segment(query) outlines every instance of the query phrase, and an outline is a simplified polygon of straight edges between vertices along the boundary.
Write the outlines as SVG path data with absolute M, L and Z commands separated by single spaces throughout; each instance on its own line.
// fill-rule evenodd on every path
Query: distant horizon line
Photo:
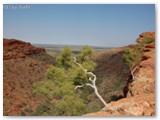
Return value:
M 31 44 L 35 45 L 39 45 L 42 46 L 40 45 L 44 46 L 42 45 L 51 46 L 74 46 L 81 47 L 87 45 L 92 47 L 96 47 L 107 48 L 114 48 L 116 47 L 110 46 L 100 46 L 92 45 L 84 44 L 86 45 L 82 45 L 68 44 L 56 44 L 52 43 L 52 44 L 47 43 L 49 44 L 45 43 L 31 43 Z
M 3 39 L 9 39 L 21 41 L 25 42 L 30 43 L 33 45 L 51 45 L 64 46 L 80 46 L 78 47 L 82 46 L 89 45 L 87 46 L 96 47 L 106 48 L 110 48 L 123 47 L 121 46 L 115 46 L 117 47 L 109 46 L 99 46 L 86 44 L 82 45 L 82 44 L 77 45 L 73 44 L 63 44 L 49 43 L 34 43 L 27 41 L 15 38 L 9 38 L 3 37 Z
M 9 39 L 22 41 L 28 43 L 32 44 L 33 45 L 41 45 L 39 46 L 43 45 L 50 46 L 48 45 L 53 46 L 51 45 L 56 46 L 56 45 L 59 46 L 77 46 L 81 47 L 87 45 L 93 47 L 107 48 L 111 48 L 124 47 L 129 45 L 133 45 L 131 44 L 130 44 L 122 46 L 100 46 L 85 44 L 84 45 L 80 44 L 79 45 L 77 44 L 78 45 L 72 44 L 63 44 L 49 43 L 34 43 L 27 41 L 19 39 L 13 38 L 8 38 L 4 37 L 3 39 Z

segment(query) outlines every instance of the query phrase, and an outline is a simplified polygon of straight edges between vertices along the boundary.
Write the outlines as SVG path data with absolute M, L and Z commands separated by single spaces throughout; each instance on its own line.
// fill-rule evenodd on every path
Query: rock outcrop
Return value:
M 4 60 L 15 59 L 20 58 L 24 58 L 31 55 L 41 53 L 45 53 L 45 49 L 43 48 L 38 48 L 33 46 L 29 43 L 24 42 L 19 40 L 11 39 L 3 39 L 3 46 L 4 44 L 3 50 L 4 54 L 3 52 L 3 58 Z
M 155 114 L 155 43 L 151 43 L 147 45 L 146 45 L 144 54 L 143 55 L 142 61 L 141 61 L 139 69 L 135 72 L 135 80 L 132 82 L 128 84 L 128 91 L 126 97 L 117 101 L 112 102 L 110 103 L 100 111 L 96 113 L 92 113 L 84 115 L 86 116 L 154 116 Z M 137 41 L 138 42 L 143 39 L 146 35 L 149 37 L 154 38 L 155 34 L 154 32 L 147 32 L 141 34 Z
M 142 41 L 145 37 L 150 38 L 155 38 L 155 32 L 146 32 L 142 33 L 139 35 L 139 39 L 138 37 L 136 41 L 138 42 Z
M 4 116 L 23 115 L 31 115 L 36 109 L 38 105 L 44 102 L 45 102 L 45 96 L 41 97 L 35 97 L 33 94 L 33 84 L 38 81 L 41 81 L 45 79 L 45 74 L 49 66 L 52 65 L 53 59 L 53 57 L 49 56 L 45 51 L 43 48 L 38 48 L 33 46 L 29 43 L 24 42 L 19 40 L 11 39 L 4 39 L 3 42 L 3 114 Z

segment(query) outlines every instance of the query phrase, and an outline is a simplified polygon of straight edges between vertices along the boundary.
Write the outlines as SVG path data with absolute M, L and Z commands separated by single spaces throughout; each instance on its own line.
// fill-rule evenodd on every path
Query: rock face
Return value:
M 24 42 L 19 40 L 11 39 L 3 39 L 3 46 L 4 44 L 3 50 L 4 54 L 3 52 L 3 59 L 6 60 L 20 58 L 24 58 L 30 55 L 36 54 L 39 53 L 45 53 L 45 49 L 41 48 L 38 48 L 33 46 L 29 43 Z
M 155 32 L 145 32 L 141 34 L 140 34 L 138 39 L 135 41 L 139 42 L 141 41 L 146 37 L 151 38 L 155 38 Z
M 147 45 L 146 44 L 145 50 L 145 54 L 144 52 L 143 58 L 141 62 L 140 67 L 135 73 L 135 80 L 132 82 L 128 84 L 128 91 L 126 95 L 126 98 L 121 99 L 117 101 L 109 103 L 108 106 L 105 107 L 100 111 L 96 113 L 92 113 L 84 115 L 86 116 L 155 116 L 155 43 L 151 43 Z M 154 38 L 155 34 L 154 32 L 150 32 L 148 33 L 143 33 L 139 36 L 141 37 L 136 40 L 139 41 L 141 40 L 143 36 L 147 35 Z
M 155 109 L 154 94 L 148 94 L 147 97 L 144 93 L 143 95 L 136 96 L 134 97 L 126 98 L 119 100 L 118 101 L 109 103 L 107 107 L 104 108 L 100 111 L 96 113 L 91 113 L 84 116 L 151 116 L 155 115 L 154 111 Z

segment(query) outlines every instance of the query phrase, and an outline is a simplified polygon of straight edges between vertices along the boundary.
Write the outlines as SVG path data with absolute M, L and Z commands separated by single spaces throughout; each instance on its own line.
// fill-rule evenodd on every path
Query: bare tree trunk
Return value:
M 100 94 L 99 94 L 98 90 L 96 86 L 94 86 L 95 93 L 97 96 L 106 107 L 107 105 L 107 104 Z
M 83 68 L 81 64 L 79 64 L 76 60 L 76 58 L 74 58 L 75 65 L 76 63 L 79 67 L 80 65 L 81 70 L 82 68 L 83 70 L 86 74 L 91 75 L 93 76 L 93 80 L 90 76 L 89 78 L 89 82 L 90 80 L 92 84 L 88 83 L 81 85 L 76 86 L 75 89 L 83 87 L 85 85 L 92 87 L 94 90 L 96 95 L 104 105 L 105 106 L 107 106 L 107 104 L 100 94 L 99 94 L 96 84 L 96 79 L 97 81 L 96 75 L 91 72 L 88 72 L 87 69 Z
M 136 71 L 137 67 L 137 65 L 132 71 L 132 68 L 130 68 L 131 73 L 132 77 L 132 82 L 134 79 L 134 72 Z

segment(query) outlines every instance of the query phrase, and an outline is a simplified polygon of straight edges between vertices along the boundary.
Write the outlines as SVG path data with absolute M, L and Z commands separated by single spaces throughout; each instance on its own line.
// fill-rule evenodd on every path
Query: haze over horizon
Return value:
M 22 40 L 29 42 L 33 44 L 48 44 L 71 45 L 80 45 L 103 46 L 112 47 L 125 46 L 129 44 L 134 44 L 136 39 L 140 33 L 145 32 L 151 31 L 155 31 L 155 4 L 125 4 L 127 5 L 121 4 L 113 4 L 115 5 L 109 4 L 74 4 L 70 5 L 68 4 L 64 5 L 64 4 L 60 5 L 56 4 L 23 4 L 4 4 L 3 19 L 3 38 L 12 38 Z

